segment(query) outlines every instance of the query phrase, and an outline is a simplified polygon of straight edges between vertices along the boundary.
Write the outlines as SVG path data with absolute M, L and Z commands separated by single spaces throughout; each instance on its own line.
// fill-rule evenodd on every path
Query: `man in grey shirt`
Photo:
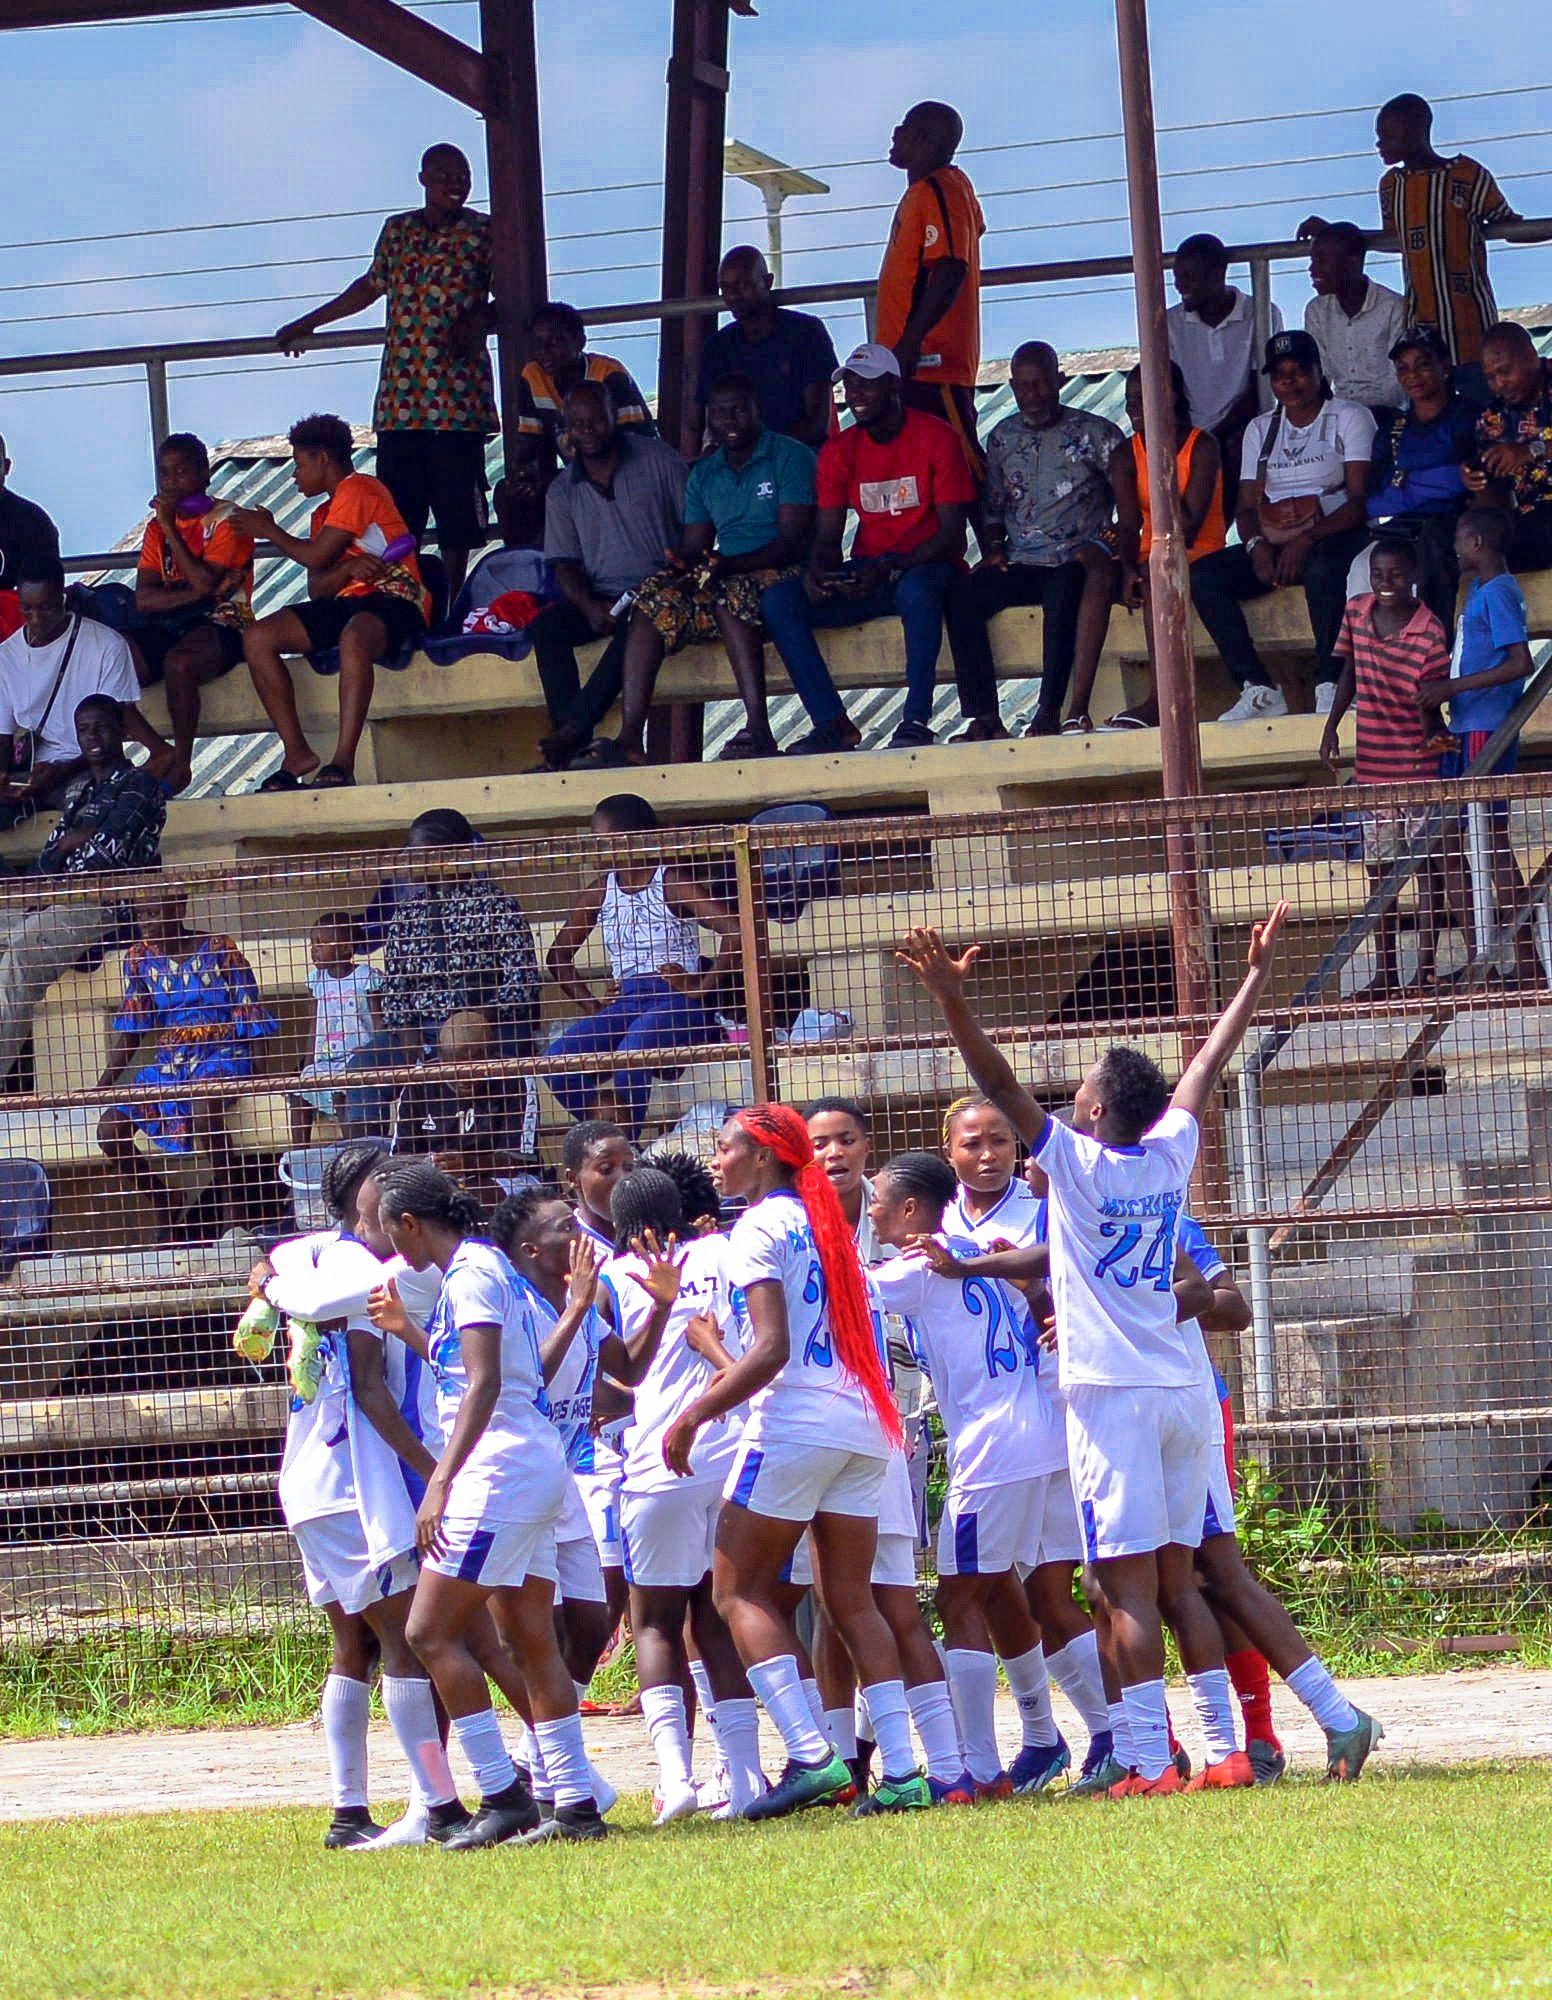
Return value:
M 621 691 L 630 605 L 622 603 L 648 575 L 661 570 L 665 551 L 679 546 L 688 469 L 661 440 L 633 435 L 619 428 L 603 386 L 584 380 L 564 400 L 564 425 L 575 447 L 574 460 L 551 483 L 546 500 L 545 551 L 562 597 L 529 627 L 553 729 L 538 746 L 547 769 L 562 770 L 589 742 Z M 596 637 L 609 639 L 584 689 L 580 683 L 574 648 Z

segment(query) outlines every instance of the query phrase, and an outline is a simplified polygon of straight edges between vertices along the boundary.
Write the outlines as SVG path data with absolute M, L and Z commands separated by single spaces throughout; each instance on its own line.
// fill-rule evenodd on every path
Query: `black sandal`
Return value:
M 310 788 L 324 790 L 345 788 L 355 785 L 354 772 L 333 761 L 321 766 L 313 775 L 309 782 Z
M 761 734 L 745 726 L 733 735 L 718 754 L 718 761 L 734 761 L 775 757 L 781 753 L 773 735 L 768 729 Z
M 255 793 L 272 795 L 292 792 L 302 788 L 305 781 L 283 767 L 271 774 L 254 788 Z
M 604 770 L 644 764 L 644 758 L 626 751 L 614 740 L 600 737 L 592 740 L 571 762 L 567 769 L 573 771 Z

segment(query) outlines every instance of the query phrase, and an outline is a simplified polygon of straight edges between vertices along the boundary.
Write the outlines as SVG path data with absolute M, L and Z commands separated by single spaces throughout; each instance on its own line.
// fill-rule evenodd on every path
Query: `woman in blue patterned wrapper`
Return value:
M 141 1036 L 153 1032 L 158 1036 L 152 1056 L 131 1078 L 133 1085 L 163 1087 L 166 1096 L 107 1108 L 99 1120 L 96 1138 L 105 1156 L 122 1169 L 133 1190 L 150 1201 L 164 1236 L 178 1219 L 167 1183 L 135 1145 L 135 1131 L 142 1131 L 158 1151 L 177 1154 L 203 1152 L 211 1160 L 219 1229 L 238 1224 L 239 1191 L 226 1120 L 231 1098 L 214 1094 L 182 1095 L 184 1086 L 220 1079 L 245 1079 L 253 1074 L 253 1043 L 278 1033 L 278 1020 L 261 1002 L 254 973 L 232 939 L 188 927 L 184 892 L 159 884 L 139 904 L 140 935 L 124 954 L 125 998 L 113 1022 L 114 1040 L 97 1087 L 108 1088 L 124 1076 Z

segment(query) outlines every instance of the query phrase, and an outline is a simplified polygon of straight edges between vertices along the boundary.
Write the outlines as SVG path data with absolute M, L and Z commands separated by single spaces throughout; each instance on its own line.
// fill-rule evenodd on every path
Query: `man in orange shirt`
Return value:
M 978 483 L 985 471 L 977 440 L 974 395 L 980 360 L 980 240 L 986 224 L 970 179 L 951 161 L 964 135 L 960 114 L 946 104 L 929 101 L 913 106 L 893 133 L 889 161 L 908 175 L 908 188 L 896 211 L 878 282 L 876 341 L 893 349 L 900 362 L 906 405 L 947 420 L 959 436 Z
M 354 760 L 369 709 L 377 664 L 424 633 L 432 607 L 402 514 L 383 482 L 353 470 L 351 429 L 339 416 L 319 414 L 299 420 L 289 431 L 295 487 L 307 498 L 321 496 L 306 541 L 281 530 L 268 508 L 235 509 L 229 518 L 238 532 L 266 539 L 308 572 L 308 600 L 269 615 L 247 629 L 244 651 L 253 681 L 283 746 L 283 765 L 258 788 L 263 792 L 293 791 L 306 776 L 320 789 L 353 784 Z M 336 646 L 339 654 L 339 726 L 335 755 L 323 766 L 303 734 L 285 653 L 309 657 Z

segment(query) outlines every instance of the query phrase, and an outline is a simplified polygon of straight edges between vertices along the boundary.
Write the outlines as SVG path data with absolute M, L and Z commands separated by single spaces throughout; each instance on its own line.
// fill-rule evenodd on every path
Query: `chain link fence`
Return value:
M 1251 926 L 1280 895 L 1293 907 L 1265 1009 L 1210 1119 L 1193 1206 L 1252 1301 L 1253 1326 L 1216 1355 L 1235 1397 L 1252 1554 L 1385 1619 L 1440 1606 L 1456 1631 L 1493 1632 L 1546 1611 L 1552 1388 L 1547 1292 L 1552 1223 L 1552 1000 L 1544 894 L 1552 869 L 1552 785 L 1538 777 L 1437 786 L 1137 800 L 977 816 L 830 820 L 375 852 L 6 886 L 0 1002 L 19 1051 L 0 1114 L 0 1651 L 106 1633 L 200 1638 L 266 1630 L 300 1605 L 299 1574 L 273 1486 L 288 1403 L 281 1358 L 255 1369 L 231 1349 L 250 1263 L 273 1238 L 322 1224 L 318 1179 L 332 1147 L 352 1132 L 438 1157 L 488 1203 L 527 1176 L 555 1177 L 565 1131 L 585 1115 L 619 1117 L 640 1139 L 707 1153 L 725 1111 L 757 1096 L 855 1098 L 871 1122 L 873 1159 L 939 1142 L 943 1110 L 971 1084 L 926 995 L 894 957 L 908 928 L 930 923 L 956 948 L 978 941 L 971 1002 L 1037 1097 L 1063 1108 L 1090 1060 L 1115 1039 L 1144 1046 L 1173 1074 L 1238 976 Z M 82 963 L 30 992 L 16 938 L 68 905 Z

